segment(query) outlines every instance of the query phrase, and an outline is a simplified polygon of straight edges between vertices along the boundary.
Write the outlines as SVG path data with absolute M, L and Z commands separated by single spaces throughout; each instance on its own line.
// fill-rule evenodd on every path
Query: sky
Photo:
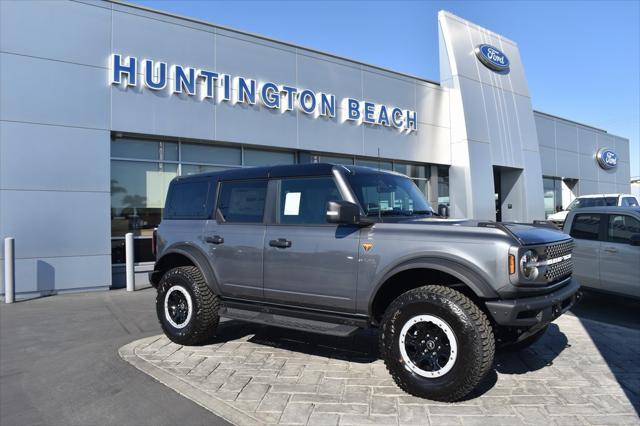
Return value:
M 593 126 L 630 140 L 631 176 L 640 176 L 640 0 L 620 1 L 214 1 L 132 0 L 138 4 L 265 36 L 439 82 L 437 11 L 447 10 L 515 41 L 519 45 L 534 109 Z

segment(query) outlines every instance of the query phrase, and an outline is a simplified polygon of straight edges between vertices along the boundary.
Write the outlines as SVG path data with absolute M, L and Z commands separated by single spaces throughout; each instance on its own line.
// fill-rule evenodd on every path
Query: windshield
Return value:
M 617 197 L 590 197 L 588 198 L 577 198 L 572 202 L 571 202 L 567 208 L 568 211 L 578 208 L 590 207 L 611 206 L 617 206 Z
M 348 177 L 349 182 L 367 216 L 394 216 L 431 215 L 433 211 L 418 188 L 413 181 L 405 177 L 380 173 L 382 174 L 359 174 Z

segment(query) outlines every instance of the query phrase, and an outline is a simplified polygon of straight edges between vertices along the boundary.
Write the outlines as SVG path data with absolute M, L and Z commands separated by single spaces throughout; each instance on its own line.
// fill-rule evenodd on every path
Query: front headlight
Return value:
M 528 280 L 535 280 L 538 275 L 538 267 L 537 269 L 538 256 L 536 252 L 532 250 L 527 250 L 521 257 L 519 262 L 521 271 L 523 276 Z

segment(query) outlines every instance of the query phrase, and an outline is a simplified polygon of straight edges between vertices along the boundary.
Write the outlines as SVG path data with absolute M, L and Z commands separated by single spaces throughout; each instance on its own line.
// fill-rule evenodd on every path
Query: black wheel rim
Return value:
M 186 321 L 189 314 L 189 309 L 188 302 L 184 294 L 180 291 L 174 291 L 170 293 L 167 299 L 167 307 L 168 313 L 172 321 L 178 325 L 182 325 Z
M 414 365 L 423 371 L 434 372 L 441 370 L 447 363 L 451 356 L 451 344 L 448 337 L 442 329 L 432 322 L 418 322 L 409 329 L 404 339 L 405 350 L 409 358 Z

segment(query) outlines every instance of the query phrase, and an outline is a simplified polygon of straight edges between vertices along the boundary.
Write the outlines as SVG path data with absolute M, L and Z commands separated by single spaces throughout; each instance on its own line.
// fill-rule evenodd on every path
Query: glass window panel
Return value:
M 328 163 L 344 165 L 353 165 L 354 163 L 353 159 L 352 157 L 342 156 L 322 155 L 318 157 L 319 162 L 324 163 Z
M 383 160 L 371 159 L 355 159 L 355 165 L 369 167 L 375 169 L 389 170 L 393 170 L 392 162 Z
M 183 143 L 182 146 L 181 161 L 186 162 L 218 164 L 241 165 L 241 148 L 219 146 L 200 144 L 189 144 Z
M 178 161 L 178 143 L 172 142 L 164 142 L 162 143 L 163 149 L 163 160 L 170 161 Z
M 417 186 L 425 197 L 426 199 L 427 193 L 427 180 L 423 179 L 412 179 Z
M 295 164 L 295 154 L 291 152 L 268 151 L 252 149 L 244 149 L 244 166 L 268 166 L 284 164 Z
M 111 160 L 111 212 L 112 236 L 121 236 L 128 232 L 133 232 L 137 235 L 151 235 L 153 228 L 159 224 L 162 210 L 164 206 L 167 189 L 170 182 L 177 173 L 177 164 L 153 163 Z
M 394 162 L 393 167 L 394 171 L 401 173 L 413 178 L 418 178 L 425 179 L 430 177 L 429 166 L 415 164 Z
M 156 261 L 152 251 L 152 242 L 151 238 L 134 238 L 134 262 L 138 263 L 143 262 L 151 262 Z M 122 264 L 126 263 L 125 250 L 125 240 L 121 238 L 117 239 L 112 239 L 111 243 L 112 245 L 112 264 Z
M 159 160 L 160 158 L 160 143 L 157 141 L 120 138 L 112 139 L 111 144 L 111 157 L 140 159 Z
M 205 219 L 211 216 L 211 197 L 209 197 L 210 182 L 210 178 L 198 178 L 187 180 L 174 182 L 171 188 L 170 194 L 167 200 L 163 218 L 168 219 Z
M 438 204 L 441 205 L 450 206 L 449 189 L 449 168 L 444 166 L 438 166 Z
M 594 240 L 598 240 L 600 221 L 600 215 L 594 214 L 577 214 L 574 219 L 570 233 L 571 236 L 578 239 Z
M 278 215 L 280 224 L 326 224 L 326 206 L 329 201 L 336 201 L 343 200 L 333 179 L 329 177 L 322 177 L 320 178 L 296 179 L 282 179 L 281 186 Z
M 554 186 L 555 188 L 554 180 L 550 178 L 542 178 L 542 185 L 544 192 L 544 212 L 547 217 L 551 214 L 555 213 L 555 197 Z
M 622 215 L 609 215 L 608 232 L 608 241 L 612 242 L 628 244 L 630 243 L 631 236 L 635 234 L 640 234 L 640 221 L 630 216 Z
M 189 175 L 202 173 L 222 171 L 229 169 L 226 167 L 222 167 L 205 165 L 181 164 L 181 175 Z
M 223 182 L 221 188 L 217 208 L 222 215 L 226 222 L 255 223 L 262 223 L 264 214 L 267 186 L 267 180 L 255 180 L 251 181 Z

